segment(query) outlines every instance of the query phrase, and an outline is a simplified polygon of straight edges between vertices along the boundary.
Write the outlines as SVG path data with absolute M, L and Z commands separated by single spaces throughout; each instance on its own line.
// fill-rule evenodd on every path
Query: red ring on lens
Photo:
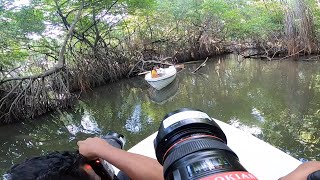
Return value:
M 169 148 L 167 150 L 164 154 L 163 157 L 162 162 L 164 162 L 164 157 L 166 157 L 167 153 L 175 146 L 178 144 L 187 140 L 199 138 L 205 137 L 209 137 L 220 140 L 221 141 L 225 143 L 227 143 L 220 138 L 212 135 L 195 135 L 197 136 L 192 136 L 185 138 L 181 139 L 177 142 L 175 143 Z

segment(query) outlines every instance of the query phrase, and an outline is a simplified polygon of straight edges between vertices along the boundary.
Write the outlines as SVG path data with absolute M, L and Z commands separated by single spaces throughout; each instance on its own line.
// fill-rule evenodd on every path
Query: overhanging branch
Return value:
M 65 37 L 63 43 L 59 52 L 58 63 L 57 65 L 46 71 L 40 74 L 22 77 L 18 77 L 8 78 L 1 81 L 1 83 L 4 83 L 9 81 L 18 80 L 33 79 L 42 78 L 50 75 L 61 70 L 61 69 L 65 67 L 65 59 L 64 55 L 66 50 L 66 46 L 69 40 L 72 35 L 75 28 L 76 23 L 79 21 L 82 11 L 84 4 L 84 0 L 82 0 L 82 2 L 79 10 Z

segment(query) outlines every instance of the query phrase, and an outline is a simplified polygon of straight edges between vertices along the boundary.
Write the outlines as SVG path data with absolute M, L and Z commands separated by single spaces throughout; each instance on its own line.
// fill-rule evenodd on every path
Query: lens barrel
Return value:
M 227 139 L 224 133 L 216 122 L 205 113 L 199 110 L 189 109 L 184 108 L 170 113 L 166 115 L 161 123 L 157 136 L 154 141 L 154 145 L 157 159 L 159 163 L 163 165 L 165 179 L 173 179 L 177 180 L 182 179 L 202 179 L 202 178 L 217 174 L 222 174 L 228 172 L 237 172 L 246 174 L 247 173 L 244 167 L 240 164 L 237 156 L 227 145 Z M 232 174 L 236 177 L 241 176 L 240 174 Z
M 107 135 L 103 136 L 102 139 L 106 140 L 108 143 L 114 147 L 118 148 L 119 149 L 123 149 L 124 146 L 126 141 L 123 135 L 115 132 L 110 131 L 112 132 L 108 132 Z

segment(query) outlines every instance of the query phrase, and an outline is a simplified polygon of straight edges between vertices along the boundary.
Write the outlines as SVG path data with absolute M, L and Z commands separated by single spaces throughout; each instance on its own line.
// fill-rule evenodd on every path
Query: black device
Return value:
M 308 175 L 307 180 L 320 180 L 320 170 L 316 171 Z
M 100 176 L 102 180 L 116 180 L 118 179 L 116 175 L 114 174 L 114 170 L 111 164 L 106 161 L 102 159 L 95 159 L 97 160 L 92 160 L 87 163 L 92 167 L 96 174 Z M 108 134 L 102 137 L 101 138 L 108 142 L 108 143 L 114 147 L 121 149 L 123 149 L 126 140 L 125 139 L 123 135 L 113 132 L 109 132 Z
M 237 156 L 227 145 L 227 139 L 224 133 L 216 122 L 205 113 L 199 110 L 189 109 L 184 108 L 170 113 L 165 116 L 162 121 L 157 135 L 154 141 L 154 145 L 157 159 L 164 169 L 164 178 L 167 180 L 212 180 L 237 179 L 256 180 L 257 178 L 246 170 L 240 163 Z

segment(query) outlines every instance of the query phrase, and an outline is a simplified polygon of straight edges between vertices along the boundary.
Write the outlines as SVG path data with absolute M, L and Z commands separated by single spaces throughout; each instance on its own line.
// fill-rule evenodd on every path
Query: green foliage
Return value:
M 187 31 L 189 37 L 193 32 L 201 30 L 201 28 L 206 28 L 207 32 L 221 38 L 225 37 L 230 40 L 245 40 L 268 41 L 268 38 L 276 36 L 282 33 L 283 29 L 283 11 L 280 2 L 266 1 L 244 1 L 230 2 L 226 0 L 206 0 L 202 1 L 186 0 L 176 0 L 172 1 L 166 0 L 158 1 L 157 7 L 152 14 L 148 14 L 149 20 L 148 25 L 146 21 L 141 20 L 139 24 L 139 29 L 142 30 L 144 36 L 140 38 L 148 37 L 148 28 L 153 27 L 154 31 L 169 31 L 176 26 L 174 33 L 178 36 L 184 36 Z M 167 33 L 157 32 L 160 37 Z M 139 14 L 140 17 L 146 14 Z M 139 22 L 132 22 L 137 24 Z M 150 24 L 150 18 L 152 22 Z M 162 37 L 154 38 L 158 39 Z
M 280 5 L 280 3 L 272 2 L 267 4 L 263 4 L 260 2 L 250 2 L 241 8 L 234 8 L 226 12 L 222 15 L 225 20 L 226 24 L 226 28 L 231 38 L 241 39 L 266 40 L 270 36 L 274 34 L 278 34 L 281 29 L 282 19 L 282 15 Z
M 45 26 L 43 21 L 44 19 L 44 17 L 43 12 L 37 9 L 24 7 L 20 10 L 12 14 L 13 16 L 12 18 L 15 22 L 18 29 L 17 29 L 21 34 L 36 33 L 40 34 L 41 33 L 45 30 Z
M 0 10 L 0 30 L 1 28 L 0 35 L 1 36 L 0 43 L 0 66 L 9 68 L 13 66 L 18 62 L 26 60 L 29 55 L 28 49 L 28 44 L 33 41 L 29 36 L 33 34 L 34 36 L 35 34 L 40 35 L 45 29 L 44 20 L 44 16 L 42 11 L 31 6 L 27 7 L 22 7 L 19 9 L 14 9 L 7 7 L 3 6 Z
M 315 38 L 319 46 L 320 44 L 320 40 L 319 42 L 320 34 L 320 3 L 316 0 L 309 0 L 308 2 L 309 6 L 311 9 L 313 15 L 313 19 L 315 27 L 315 30 L 316 38 Z
M 133 11 L 137 9 L 150 9 L 154 8 L 155 4 L 156 6 L 155 0 L 143 0 L 145 1 L 137 0 L 126 0 L 125 3 L 127 4 L 130 11 Z
M 136 0 L 122 0 L 116 1 L 112 0 L 100 1 L 85 0 L 85 6 L 80 20 L 76 26 L 73 41 L 77 49 L 83 49 L 83 42 L 78 43 L 79 39 L 94 46 L 100 43 L 108 44 L 112 48 L 122 48 L 129 52 L 134 47 L 147 48 L 160 40 L 166 40 L 179 41 L 181 49 L 188 43 L 199 38 L 203 32 L 209 43 L 209 38 L 222 40 L 253 41 L 267 42 L 273 38 L 283 35 L 284 10 L 282 5 L 279 1 L 233 0 L 148 0 L 144 1 Z M 58 51 L 59 39 L 68 29 L 68 25 L 56 12 L 60 11 L 70 25 L 80 5 L 81 1 L 57 1 L 57 6 L 54 0 L 32 0 L 29 5 L 13 8 L 13 2 L 9 0 L 1 0 L 4 5 L 0 6 L 0 37 L 0 56 L 1 60 L 0 65 L 13 65 L 18 62 L 27 59 L 28 55 L 41 54 L 52 55 Z M 314 14 L 317 36 L 320 36 L 320 12 L 316 0 L 309 0 Z M 53 40 L 43 34 L 49 25 L 53 28 L 63 29 L 58 38 Z M 159 48 L 165 48 L 170 49 L 172 44 L 159 44 Z M 40 40 L 32 39 L 30 35 L 41 35 Z

